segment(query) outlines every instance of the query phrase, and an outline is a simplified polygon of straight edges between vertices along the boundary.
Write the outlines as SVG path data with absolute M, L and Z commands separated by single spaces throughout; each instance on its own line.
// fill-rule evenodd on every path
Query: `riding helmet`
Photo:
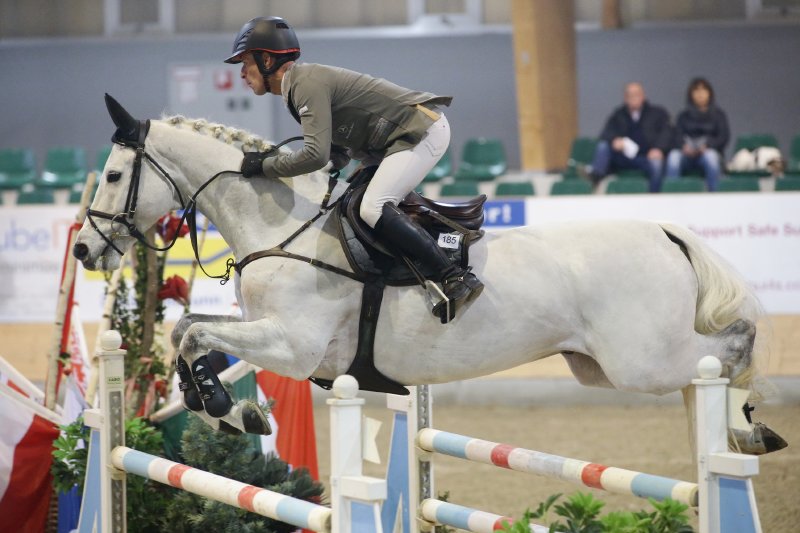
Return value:
M 224 61 L 233 64 L 240 63 L 242 54 L 248 51 L 259 51 L 280 54 L 300 52 L 300 45 L 294 30 L 282 17 L 257 17 L 244 24 L 240 30 L 234 42 L 232 55 Z

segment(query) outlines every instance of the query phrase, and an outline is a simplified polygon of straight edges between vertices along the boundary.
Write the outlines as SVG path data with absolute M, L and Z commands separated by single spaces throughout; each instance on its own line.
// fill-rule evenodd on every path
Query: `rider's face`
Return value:
M 256 95 L 262 95 L 266 94 L 267 90 L 265 86 L 264 80 L 260 72 L 253 56 L 252 52 L 246 52 L 242 57 L 241 77 Z

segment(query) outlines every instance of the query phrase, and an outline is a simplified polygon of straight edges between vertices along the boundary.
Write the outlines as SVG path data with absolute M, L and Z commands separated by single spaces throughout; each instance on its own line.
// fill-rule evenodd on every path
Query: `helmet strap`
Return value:
M 267 69 L 264 57 L 265 52 L 260 50 L 255 50 L 252 52 L 256 64 L 264 80 L 266 90 L 270 92 L 268 77 L 277 71 L 286 63 L 297 57 L 290 54 L 271 55 L 274 61 L 273 67 Z

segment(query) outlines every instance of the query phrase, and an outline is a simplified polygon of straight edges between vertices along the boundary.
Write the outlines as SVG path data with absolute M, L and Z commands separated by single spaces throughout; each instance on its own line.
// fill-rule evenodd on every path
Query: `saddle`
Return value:
M 354 182 L 339 202 L 335 216 L 338 223 L 340 241 L 351 268 L 357 275 L 367 278 L 379 276 L 387 286 L 406 286 L 421 283 L 426 279 L 441 281 L 439 272 L 428 271 L 422 264 L 400 256 L 380 241 L 373 231 L 359 216 L 360 207 L 368 182 L 377 167 L 373 167 L 361 172 L 365 175 L 353 177 Z M 437 202 L 412 191 L 397 206 L 429 233 L 439 244 L 453 263 L 465 268 L 469 266 L 469 246 L 483 236 L 484 207 L 487 197 L 482 195 L 464 202 L 454 203 Z
M 351 185 L 337 204 L 334 216 L 338 223 L 339 238 L 347 259 L 357 278 L 364 282 L 357 348 L 354 360 L 346 373 L 356 378 L 362 390 L 403 395 L 410 394 L 405 386 L 383 375 L 374 365 L 374 345 L 376 328 L 385 286 L 425 285 L 425 280 L 440 281 L 441 273 L 429 271 L 421 264 L 395 253 L 380 241 L 369 226 L 360 219 L 359 210 L 368 182 L 378 167 L 363 170 L 351 178 Z M 469 266 L 469 246 L 484 235 L 483 229 L 485 195 L 460 203 L 447 203 L 434 201 L 412 191 L 401 202 L 398 207 L 433 236 L 453 263 L 465 268 Z M 326 389 L 332 388 L 332 380 L 311 377 L 310 381 Z

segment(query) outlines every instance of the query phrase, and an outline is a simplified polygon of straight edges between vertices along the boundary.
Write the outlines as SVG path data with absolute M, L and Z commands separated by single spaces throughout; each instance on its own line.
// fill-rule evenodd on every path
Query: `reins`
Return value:
M 96 224 L 94 217 L 106 219 L 125 226 L 129 235 L 148 248 L 155 251 L 166 251 L 172 248 L 177 241 L 184 223 L 188 226 L 191 244 L 196 261 L 201 270 L 207 277 L 220 280 L 220 284 L 224 285 L 229 281 L 232 268 L 240 276 L 243 268 L 255 260 L 266 257 L 283 257 L 305 262 L 315 267 L 330 271 L 357 281 L 363 281 L 362 277 L 354 273 L 320 260 L 289 252 L 283 249 L 321 217 L 331 211 L 341 200 L 343 195 L 329 205 L 330 199 L 338 182 L 339 170 L 332 172 L 329 177 L 328 188 L 316 215 L 307 221 L 286 239 L 275 247 L 249 254 L 237 263 L 232 257 L 227 259 L 225 272 L 219 275 L 210 274 L 205 270 L 200 259 L 197 238 L 197 198 L 202 191 L 223 174 L 242 175 L 240 170 L 224 170 L 217 173 L 204 182 L 185 203 L 177 183 L 156 160 L 145 151 L 145 139 L 149 126 L 149 121 L 144 121 L 140 124 L 138 141 L 111 139 L 117 144 L 136 149 L 136 154 L 133 166 L 131 181 L 126 199 L 124 212 L 113 214 L 91 209 L 87 210 L 87 217 L 91 225 L 109 246 L 121 255 L 125 255 L 112 241 L 120 235 L 114 231 L 110 236 L 103 233 Z M 179 225 L 170 243 L 162 248 L 147 242 L 145 235 L 137 228 L 134 221 L 138 200 L 142 159 L 149 161 L 160 174 L 169 182 L 176 193 L 183 212 Z M 290 142 L 303 139 L 299 136 L 289 138 L 276 145 L 275 150 Z M 354 185 L 350 184 L 348 190 Z

